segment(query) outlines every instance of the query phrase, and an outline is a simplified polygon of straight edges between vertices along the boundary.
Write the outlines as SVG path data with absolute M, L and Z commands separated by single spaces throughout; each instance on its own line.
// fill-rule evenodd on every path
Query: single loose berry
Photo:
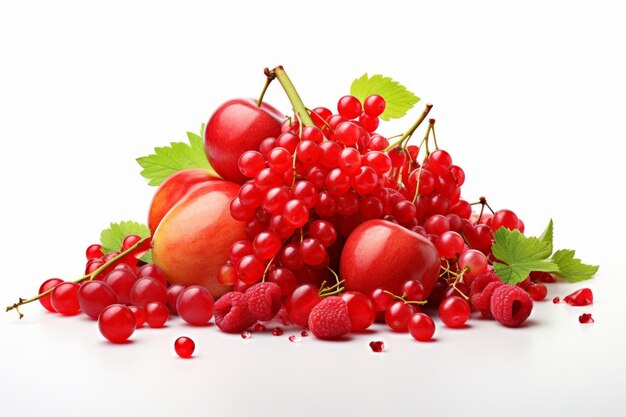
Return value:
M 350 318 L 346 302 L 341 298 L 337 296 L 331 296 L 324 299 L 312 309 L 309 318 L 309 328 L 315 336 L 321 339 L 336 339 L 350 332 L 351 328 Z
M 112 304 L 103 309 L 98 318 L 98 326 L 101 333 L 106 339 L 113 343 L 121 343 L 126 341 L 134 333 L 136 326 L 136 320 L 135 316 L 129 307 L 119 304 Z
M 561 303 L 560 302 L 560 298 L 557 296 L 553 298 L 552 302 L 555 304 Z
M 189 358 L 192 356 L 195 349 L 195 344 L 193 340 L 187 337 L 182 336 L 176 339 L 174 346 L 175 351 L 179 357 L 184 358 Z
M 528 288 L 527 287 L 527 291 L 531 297 L 534 301 L 541 301 L 545 299 L 547 295 L 547 287 L 543 284 L 538 283 L 540 284 L 530 284 Z
M 438 312 L 440 318 L 445 325 L 450 328 L 459 328 L 463 327 L 469 318 L 471 310 L 469 304 L 462 298 L 455 296 L 446 298 L 442 301 L 439 307 Z
M 409 331 L 413 338 L 419 341 L 425 342 L 431 340 L 434 334 L 435 330 L 435 325 L 432 319 L 427 315 L 423 313 L 417 313 L 412 316 L 408 326 Z
M 218 299 L 214 307 L 215 322 L 219 329 L 228 333 L 239 333 L 253 325 L 255 321 L 247 306 L 246 298 L 243 293 L 237 292 L 229 292 Z
M 494 318 L 503 325 L 510 327 L 518 327 L 528 318 L 532 311 L 533 305 L 533 301 L 526 291 L 514 285 L 505 284 L 496 288 L 491 298 L 491 312 Z

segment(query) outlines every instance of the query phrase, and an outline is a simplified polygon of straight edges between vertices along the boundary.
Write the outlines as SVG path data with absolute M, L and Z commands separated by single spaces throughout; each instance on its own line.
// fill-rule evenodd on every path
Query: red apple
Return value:
M 424 287 L 426 297 L 431 293 L 437 281 L 440 269 L 440 258 L 435 246 L 426 238 L 401 226 L 385 220 L 368 220 L 361 224 L 351 233 L 346 241 L 340 260 L 340 275 L 344 282 L 346 290 L 370 294 L 375 288 L 382 288 L 402 296 L 402 286 L 405 281 L 411 279 L 420 281 Z
M 153 236 L 157 227 L 167 212 L 185 196 L 194 185 L 218 178 L 205 169 L 186 169 L 177 172 L 169 176 L 158 188 L 152 200 L 148 217 L 148 226 Z
M 239 184 L 217 179 L 195 185 L 182 200 L 167 213 L 160 223 L 153 237 L 153 260 L 163 271 L 171 284 L 192 285 L 201 285 L 208 289 L 215 299 L 230 290 L 231 286 L 221 285 L 217 279 L 218 271 L 229 258 L 230 246 L 236 241 L 246 239 L 245 224 L 232 218 L 229 209 L 230 203 L 238 193 Z
M 261 142 L 268 137 L 277 137 L 281 132 L 281 124 L 286 118 L 278 110 L 265 102 L 259 107 L 254 99 L 244 98 L 239 98 L 228 101 L 220 106 L 213 114 L 206 125 L 205 136 L 205 151 L 211 165 L 218 174 L 224 179 L 242 184 L 249 179 L 241 174 L 238 167 L 238 160 L 242 153 L 249 150 L 257 150 Z

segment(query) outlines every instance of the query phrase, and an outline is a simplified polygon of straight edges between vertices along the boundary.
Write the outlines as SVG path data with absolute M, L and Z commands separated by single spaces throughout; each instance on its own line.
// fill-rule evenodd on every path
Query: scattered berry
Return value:
M 589 313 L 583 313 L 583 314 L 579 316 L 579 322 L 582 324 L 589 324 L 594 323 L 594 319 L 593 319 L 591 314 Z
M 383 351 L 385 346 L 383 341 L 371 341 L 369 344 L 370 347 L 373 352 L 379 353 Z
M 308 336 L 308 332 L 306 330 L 302 330 L 304 331 L 301 331 L 301 335 L 302 337 L 306 337 Z
M 408 325 L 409 331 L 413 338 L 419 341 L 425 342 L 431 340 L 434 334 L 435 330 L 435 325 L 432 319 L 427 315 L 423 313 L 415 313 L 411 318 Z
M 176 339 L 174 346 L 175 351 L 179 357 L 184 358 L 189 358 L 192 356 L 195 349 L 195 344 L 193 340 L 187 337 L 182 336 Z
M 508 327 L 518 327 L 528 318 L 532 311 L 533 305 L 533 301 L 526 291 L 517 286 L 505 284 L 495 289 L 491 299 L 491 311 L 494 318 L 502 324 Z
M 462 298 L 455 296 L 446 298 L 442 301 L 439 307 L 438 312 L 440 318 L 445 325 L 450 328 L 459 328 L 463 327 L 469 318 L 471 310 L 469 304 Z
M 387 309 L 385 313 L 385 321 L 389 327 L 393 330 L 397 332 L 406 332 L 408 329 L 408 325 L 411 318 L 416 312 L 413 306 L 402 301 L 397 301 Z
M 279 336 L 283 335 L 284 332 L 283 331 L 281 328 L 274 328 L 272 331 L 272 335 L 275 336 Z
M 571 306 L 584 306 L 589 305 L 593 303 L 593 294 L 590 288 L 582 288 L 564 297 L 564 302 Z
M 552 302 L 555 304 L 557 304 L 561 302 L 560 298 L 557 296 L 553 298 Z

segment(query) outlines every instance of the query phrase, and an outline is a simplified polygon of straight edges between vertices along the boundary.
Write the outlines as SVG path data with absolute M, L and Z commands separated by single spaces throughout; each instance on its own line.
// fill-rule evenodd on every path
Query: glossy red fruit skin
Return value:
M 146 321 L 146 314 L 145 310 L 140 307 L 134 306 L 129 306 L 130 309 L 133 313 L 135 317 L 136 321 L 136 329 L 141 328 L 143 327 Z
M 118 297 L 114 290 L 106 283 L 102 281 L 94 281 L 85 282 L 80 288 L 78 292 L 78 298 L 81 311 L 91 318 L 95 320 L 106 307 L 118 303 Z
M 348 309 L 348 313 L 350 317 L 351 325 L 351 332 L 361 332 L 365 330 L 373 324 L 376 317 L 376 313 L 370 297 L 358 292 L 349 291 L 341 294 L 340 296 L 346 304 Z
M 445 325 L 450 328 L 459 328 L 463 327 L 470 316 L 471 311 L 468 303 L 462 298 L 455 296 L 444 299 L 439 306 L 438 313 L 440 318 Z
M 133 304 L 140 307 L 145 308 L 147 304 L 154 302 L 158 302 L 166 304 L 167 300 L 167 290 L 157 281 L 151 278 L 144 277 L 137 280 L 133 286 L 130 296 Z
M 158 302 L 152 302 L 147 304 L 145 308 L 146 316 L 146 321 L 149 327 L 154 328 L 160 328 L 164 327 L 166 323 L 169 318 L 169 311 L 165 304 Z
M 309 284 L 303 284 L 296 288 L 290 296 L 285 301 L 284 305 L 289 317 L 293 323 L 303 327 L 307 327 L 310 312 L 323 298 L 318 293 L 318 289 L 315 285 Z
M 206 125 L 205 136 L 205 152 L 211 165 L 220 176 L 227 180 L 242 184 L 247 180 L 240 171 L 238 167 L 239 156 L 248 150 L 257 150 L 261 142 L 268 137 L 276 137 L 280 135 L 282 122 L 285 118 L 278 110 L 264 102 L 258 107 L 255 99 L 247 98 L 237 98 L 223 103 L 213 114 Z
M 420 281 L 424 287 L 424 298 L 428 297 L 436 284 L 440 268 L 439 255 L 434 245 L 426 238 L 401 226 L 385 220 L 375 219 L 366 221 L 357 227 L 349 236 L 342 251 L 340 263 L 340 275 L 345 281 L 346 290 L 370 294 L 375 288 L 383 288 L 395 294 L 402 294 L 402 287 L 405 281 L 409 279 Z
M 414 339 L 418 341 L 425 342 L 431 340 L 434 334 L 435 330 L 435 325 L 432 319 L 427 315 L 423 313 L 415 313 L 409 322 L 408 327 L 410 333 Z
M 209 171 L 204 169 L 193 168 L 179 171 L 169 176 L 159 187 L 153 197 L 150 207 L 148 217 L 148 226 L 152 236 L 160 222 L 170 209 L 175 205 L 188 193 L 191 188 L 197 184 L 218 178 Z
M 181 292 L 177 299 L 176 308 L 179 316 L 188 323 L 195 326 L 200 326 L 208 324 L 214 313 L 214 300 L 210 292 L 204 287 L 198 285 L 194 285 L 186 288 Z
M 178 298 L 182 292 L 186 287 L 178 284 L 174 284 L 167 288 L 167 302 L 166 304 L 169 310 L 171 315 L 177 315 L 177 306 L 176 308 Z
M 119 304 L 114 304 L 105 308 L 98 317 L 98 324 L 101 334 L 108 340 L 113 343 L 123 343 L 134 333 L 136 326 L 136 319 L 134 314 L 129 307 Z
M 53 288 L 57 285 L 63 282 L 63 280 L 59 278 L 51 278 L 43 282 L 41 286 L 38 293 L 40 294 L 49 290 Z M 53 313 L 58 312 L 52 306 L 50 298 L 50 294 L 42 297 L 38 300 L 44 308 L 49 311 Z
M 176 339 L 174 346 L 175 351 L 179 357 L 184 358 L 189 358 L 192 356 L 195 349 L 195 344 L 193 340 L 187 337 L 183 337 Z
M 78 299 L 78 292 L 80 288 L 80 285 L 74 282 L 64 282 L 55 286 L 51 294 L 50 301 L 51 299 L 51 306 L 58 312 L 63 315 L 69 316 L 77 314 L 80 312 L 80 305 Z

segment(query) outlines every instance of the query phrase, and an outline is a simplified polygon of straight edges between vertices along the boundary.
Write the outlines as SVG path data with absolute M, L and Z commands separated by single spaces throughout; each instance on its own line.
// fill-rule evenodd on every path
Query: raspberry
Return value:
M 282 290 L 277 284 L 270 282 L 262 282 L 254 285 L 246 290 L 245 295 L 248 309 L 255 319 L 261 321 L 268 321 L 274 318 L 282 305 Z
M 470 288 L 470 297 L 483 291 L 486 286 L 491 282 L 500 281 L 499 277 L 491 270 L 490 270 L 476 277 L 472 282 Z
M 254 324 L 255 320 L 248 308 L 244 294 L 237 292 L 229 292 L 218 299 L 214 306 L 214 314 L 216 325 L 223 331 L 229 333 L 239 333 Z
M 338 296 L 331 296 L 324 299 L 313 308 L 309 316 L 309 327 L 315 336 L 321 339 L 336 339 L 350 332 L 351 328 L 351 323 L 346 302 Z
M 514 285 L 502 285 L 495 289 L 491 298 L 491 312 L 495 319 L 502 324 L 509 327 L 519 327 L 529 316 L 532 311 L 533 305 L 533 301 L 526 291 L 519 287 Z
M 484 288 L 481 292 L 474 293 L 471 297 L 471 302 L 474 307 L 481 312 L 482 317 L 486 319 L 492 319 L 493 317 L 491 313 L 490 306 L 492 296 L 495 289 L 503 285 L 502 281 L 498 280 L 489 282 Z

